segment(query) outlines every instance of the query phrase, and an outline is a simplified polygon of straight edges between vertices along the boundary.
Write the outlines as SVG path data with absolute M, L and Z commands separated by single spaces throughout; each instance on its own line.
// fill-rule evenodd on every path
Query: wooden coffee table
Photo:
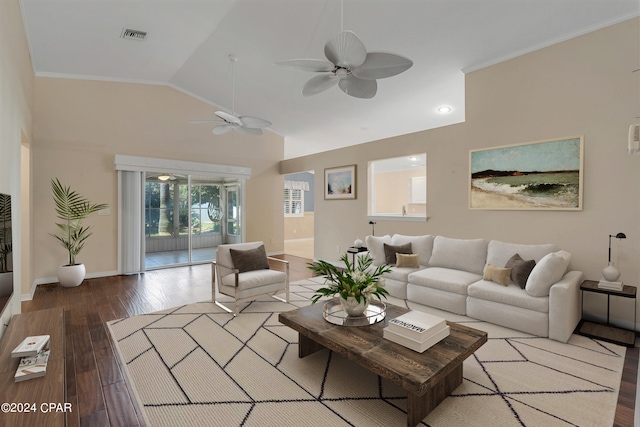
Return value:
M 319 303 L 279 314 L 279 322 L 299 332 L 299 357 L 301 358 L 325 348 L 330 349 L 369 370 L 400 385 L 408 392 L 407 415 L 407 426 L 413 427 L 419 423 L 463 381 L 463 361 L 487 341 L 487 333 L 455 323 L 448 322 L 451 334 L 422 354 L 383 338 L 383 329 L 388 323 L 388 319 L 398 317 L 410 310 L 387 304 L 387 314 L 385 320 L 370 326 L 341 326 L 327 322 L 323 317 L 323 303 Z

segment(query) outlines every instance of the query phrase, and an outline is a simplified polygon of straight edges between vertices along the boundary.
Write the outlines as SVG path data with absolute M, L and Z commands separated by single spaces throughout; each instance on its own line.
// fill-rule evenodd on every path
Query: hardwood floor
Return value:
M 72 403 L 73 413 L 68 414 L 68 426 L 100 427 L 105 426 L 145 426 L 123 372 L 106 326 L 108 321 L 211 299 L 211 266 L 207 264 L 189 267 L 181 267 L 150 271 L 143 274 L 92 279 L 88 279 L 78 288 L 62 288 L 56 284 L 38 286 L 33 299 L 22 303 L 22 311 L 26 312 L 55 307 L 64 307 L 66 319 L 66 354 L 67 402 Z M 638 347 L 627 352 L 614 426 L 633 426 L 636 395 L 636 382 L 638 366 Z M 312 277 L 311 272 L 306 267 L 307 259 L 291 256 L 283 256 L 290 264 L 290 281 Z

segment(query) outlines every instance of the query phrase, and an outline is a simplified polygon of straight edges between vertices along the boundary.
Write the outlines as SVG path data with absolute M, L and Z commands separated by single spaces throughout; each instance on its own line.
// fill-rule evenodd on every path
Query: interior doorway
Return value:
M 310 171 L 285 175 L 284 180 L 284 250 L 285 254 L 305 258 L 310 260 L 314 258 L 314 171 Z

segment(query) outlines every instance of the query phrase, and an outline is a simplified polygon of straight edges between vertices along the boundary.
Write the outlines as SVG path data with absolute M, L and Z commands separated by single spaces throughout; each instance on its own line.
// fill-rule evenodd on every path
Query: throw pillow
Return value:
M 388 265 L 396 265 L 396 253 L 407 254 L 412 254 L 412 250 L 411 243 L 407 243 L 402 245 L 398 245 L 396 246 L 385 243 L 384 242 L 385 262 Z
M 511 268 L 503 268 L 494 266 L 490 264 L 487 264 L 484 269 L 483 275 L 483 279 L 486 280 L 497 283 L 504 286 L 509 286 L 510 277 L 512 270 Z
M 396 266 L 400 268 L 400 267 L 413 268 L 420 268 L 419 259 L 419 254 L 410 254 L 396 253 Z
M 524 290 L 529 276 L 536 264 L 535 260 L 523 260 L 519 254 L 515 254 L 506 262 L 505 268 L 512 268 L 511 279 Z
M 386 243 L 392 244 L 392 240 L 391 236 L 387 235 L 383 236 L 372 236 L 370 235 L 366 237 L 365 242 L 367 248 L 370 254 L 374 259 L 373 264 L 374 266 L 385 265 L 385 254 L 383 244 Z
M 540 260 L 533 269 L 530 274 L 526 284 L 525 289 L 530 295 L 539 297 L 549 295 L 550 287 L 561 279 L 567 271 L 571 256 L 567 251 L 558 251 L 547 255 Z
M 269 269 L 269 266 L 266 251 L 264 245 L 261 245 L 254 249 L 245 250 L 229 249 L 234 267 L 239 270 L 240 273 L 257 270 L 265 269 Z

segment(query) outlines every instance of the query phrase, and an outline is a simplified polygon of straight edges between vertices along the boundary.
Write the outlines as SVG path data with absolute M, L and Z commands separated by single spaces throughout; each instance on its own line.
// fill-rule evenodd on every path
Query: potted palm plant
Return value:
M 69 186 L 63 186 L 56 177 L 51 182 L 57 217 L 61 222 L 55 224 L 60 228 L 58 234 L 52 234 L 68 252 L 68 264 L 58 267 L 58 279 L 60 284 L 65 287 L 72 287 L 80 285 L 84 279 L 86 272 L 84 264 L 76 263 L 76 256 L 83 248 L 87 240 L 92 234 L 92 226 L 84 227 L 83 222 L 90 214 L 106 208 L 107 204 L 94 204 L 76 192 L 71 190 Z
M 4 194 L 0 194 L 0 297 L 10 295 L 13 290 L 13 275 L 11 269 L 10 255 L 12 251 L 12 239 L 11 216 L 11 196 Z

